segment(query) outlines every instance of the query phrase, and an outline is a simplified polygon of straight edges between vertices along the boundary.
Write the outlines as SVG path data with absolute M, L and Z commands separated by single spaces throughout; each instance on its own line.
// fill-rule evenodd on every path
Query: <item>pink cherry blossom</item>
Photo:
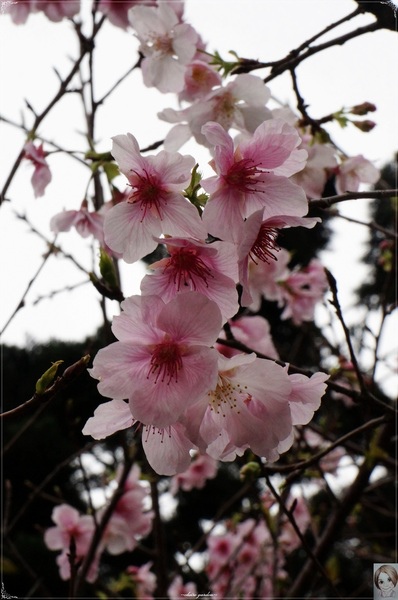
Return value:
M 97 6 L 97 10 L 107 15 L 108 19 L 114 25 L 126 29 L 129 27 L 130 23 L 128 17 L 128 13 L 129 9 L 136 5 L 143 4 L 147 6 L 156 5 L 155 1 L 151 2 L 150 0 L 99 0 Z
M 246 346 L 256 353 L 260 353 L 269 358 L 278 359 L 279 357 L 271 336 L 270 326 L 267 320 L 258 314 L 257 316 L 242 316 L 235 320 L 229 321 L 229 325 L 233 338 Z M 217 343 L 216 347 L 219 352 L 225 356 L 230 357 L 242 352 L 231 347 L 224 345 L 221 343 Z M 225 332 L 221 331 L 219 338 L 225 339 Z
M 284 369 L 271 361 L 257 358 L 254 354 L 248 355 L 241 354 L 229 358 L 219 355 L 219 369 L 217 385 L 197 404 L 187 411 L 185 424 L 193 440 L 195 433 L 190 428 L 197 429 L 197 422 L 201 421 L 199 429 L 200 436 L 207 445 L 206 452 L 215 459 L 230 461 L 249 447 L 257 455 L 265 457 L 269 460 L 275 460 L 279 455 L 276 449 L 280 441 L 286 439 L 292 431 L 292 425 L 289 404 L 289 397 L 292 386 Z
M 133 296 L 122 302 L 123 314 L 114 318 L 112 328 L 116 337 L 120 340 L 100 350 L 94 360 L 91 375 L 100 380 L 98 387 L 101 394 L 118 400 L 129 399 L 133 417 L 147 425 L 162 427 L 175 423 L 186 408 L 197 401 L 214 385 L 217 378 L 217 354 L 212 347 L 221 328 L 221 314 L 216 304 L 195 291 L 177 296 L 166 305 L 158 296 Z
M 303 425 L 308 423 L 312 419 L 314 412 L 320 407 L 321 399 L 325 392 L 327 387 L 326 382 L 329 378 L 328 374 L 321 372 L 317 372 L 310 377 L 300 374 L 293 374 L 289 375 L 289 379 L 292 385 L 289 401 L 293 425 Z
M 65 18 L 70 18 L 76 15 L 80 9 L 80 0 L 18 0 L 16 1 L 4 2 L 4 8 L 2 5 L 2 12 L 9 13 L 12 19 L 15 24 L 24 24 L 26 21 L 30 13 L 35 13 L 41 11 L 53 22 L 58 22 Z
M 205 96 L 211 92 L 214 87 L 221 85 L 222 81 L 221 77 L 217 71 L 210 65 L 202 60 L 195 60 L 189 64 L 186 68 L 184 76 L 184 87 L 179 96 L 180 101 L 184 101 L 192 102 Z
M 47 17 L 49 19 L 54 22 L 60 22 L 64 18 L 71 18 L 80 12 L 80 0 L 35 0 L 36 10 L 43 11 Z
M 153 251 L 157 245 L 156 238 L 162 234 L 193 237 L 197 239 L 205 239 L 207 234 L 196 208 L 182 196 L 182 190 L 190 183 L 190 171 L 195 162 L 192 156 L 183 156 L 177 153 L 171 154 L 164 150 L 155 156 L 142 157 L 140 153 L 137 141 L 131 134 L 114 136 L 112 153 L 124 175 L 128 178 L 132 191 L 127 201 L 119 203 L 106 213 L 104 227 L 106 244 L 114 251 L 121 254 L 126 262 L 131 263 L 136 261 Z
M 179 293 L 184 293 L 188 291 L 197 291 L 217 303 L 220 309 L 224 321 L 236 314 L 239 308 L 236 286 L 237 276 L 237 260 L 236 251 L 233 244 L 217 242 L 210 244 L 182 238 L 169 238 L 157 241 L 166 244 L 170 256 L 152 264 L 149 268 L 156 271 L 152 274 L 145 276 L 141 283 L 141 292 L 145 295 L 160 295 L 166 303 Z
M 36 147 L 33 142 L 27 142 L 24 147 L 24 157 L 32 162 L 34 166 L 34 171 L 31 180 L 35 197 L 40 197 L 44 195 L 45 189 L 50 182 L 52 177 L 47 161 L 45 160 L 46 154 L 43 149 L 43 145 Z
M 203 220 L 210 234 L 225 240 L 237 242 L 240 238 L 243 221 L 256 211 L 262 209 L 264 219 L 279 215 L 302 217 L 308 210 L 308 205 L 304 191 L 298 186 L 290 182 L 287 177 L 303 168 L 307 155 L 305 151 L 296 149 L 300 143 L 300 139 L 295 129 L 281 120 L 275 119 L 263 123 L 258 127 L 249 141 L 243 142 L 234 150 L 233 140 L 218 123 L 208 123 L 202 129 L 208 140 L 215 145 L 215 157 L 213 165 L 217 175 L 203 180 L 201 185 L 210 195 L 203 214 Z
M 335 183 L 337 193 L 341 194 L 347 191 L 358 191 L 361 183 L 375 184 L 380 177 L 380 171 L 368 160 L 361 155 L 360 155 L 346 159 L 337 169 Z
M 165 138 L 165 148 L 171 151 L 177 150 L 193 135 L 197 142 L 206 146 L 210 147 L 214 144 L 206 138 L 202 131 L 202 126 L 211 121 L 218 122 L 226 131 L 233 127 L 240 131 L 253 133 L 259 125 L 272 116 L 271 112 L 265 105 L 270 97 L 270 91 L 263 83 L 260 77 L 248 74 L 240 74 L 231 82 L 224 87 L 220 87 L 213 90 L 207 95 L 198 99 L 190 106 L 182 110 L 166 109 L 157 115 L 160 119 L 175 124 Z
M 283 301 L 279 304 L 285 303 L 285 308 L 281 316 L 282 319 L 286 319 L 291 318 L 294 323 L 298 325 L 305 321 L 312 321 L 314 318 L 314 313 L 316 304 L 321 301 L 328 288 L 328 284 L 323 265 L 317 259 L 313 259 L 306 267 L 294 270 L 285 280 L 279 282 L 282 290 Z
M 57 557 L 57 562 L 60 568 L 60 574 L 62 579 L 70 579 L 70 562 L 68 555 L 71 551 L 71 545 L 72 539 L 75 546 L 75 553 L 76 563 L 80 562 L 85 556 L 90 545 L 95 528 L 94 520 L 92 516 L 87 515 L 81 516 L 77 510 L 69 505 L 65 504 L 61 504 L 53 509 L 52 519 L 56 526 L 46 530 L 44 536 L 44 541 L 47 547 L 52 550 L 63 550 L 62 554 Z M 87 577 L 90 582 L 96 579 L 99 556 L 93 563 Z
M 262 297 L 264 297 L 268 300 L 273 301 L 277 301 L 283 305 L 283 292 L 279 282 L 287 279 L 290 273 L 288 266 L 291 259 L 290 253 L 286 250 L 282 248 L 278 251 L 277 260 L 272 260 L 268 262 L 262 261 L 255 262 L 250 259 L 248 266 L 248 292 L 253 300 L 249 310 L 256 312 L 260 309 Z M 242 279 L 245 282 L 244 276 Z
M 158 474 L 170 476 L 186 471 L 189 467 L 191 460 L 190 450 L 197 449 L 195 445 L 187 435 L 186 428 L 181 423 L 177 422 L 165 428 L 159 428 L 151 426 L 145 426 L 142 435 L 142 443 L 145 454 L 150 465 Z
M 204 487 L 207 480 L 215 477 L 217 472 L 218 462 L 206 454 L 198 454 L 189 466 L 187 470 L 174 476 L 171 483 L 170 492 L 173 494 L 177 493 L 178 489 L 181 489 L 185 491 L 190 491 L 193 489 L 200 489 Z
M 28 17 L 31 12 L 36 12 L 35 0 L 19 0 L 17 3 L 16 1 L 10 2 L 4 2 L 2 5 L 2 11 L 6 14 L 10 14 L 13 23 L 18 25 L 23 24 L 27 21 Z
M 142 445 L 148 461 L 156 473 L 163 475 L 172 475 L 187 470 L 191 462 L 190 451 L 195 448 L 195 444 L 187 437 L 184 426 L 177 422 L 166 428 L 158 428 L 150 425 L 142 427 Z M 121 400 L 113 400 L 102 404 L 95 410 L 94 416 L 89 418 L 81 432 L 85 435 L 90 435 L 95 439 L 102 439 L 119 431 L 130 427 L 137 422 L 133 417 L 128 403 Z
M 131 551 L 137 546 L 138 540 L 148 535 L 152 528 L 153 512 L 144 509 L 145 501 L 149 496 L 149 490 L 142 485 L 139 479 L 140 471 L 137 466 L 130 477 L 122 495 L 117 503 L 105 530 L 101 545 L 111 554 L 116 555 L 127 551 Z M 106 507 L 98 512 L 98 518 L 102 518 L 101 517 L 106 508 Z
M 256 264 L 260 261 L 268 263 L 274 260 L 278 260 L 278 253 L 280 249 L 277 245 L 278 230 L 283 228 L 300 226 L 308 228 L 313 228 L 321 219 L 317 217 L 313 218 L 294 217 L 284 216 L 276 216 L 263 220 L 263 211 L 259 210 L 254 213 L 242 224 L 241 235 L 238 245 L 239 271 L 239 281 L 242 286 L 242 293 L 241 302 L 242 306 L 249 306 L 254 302 L 250 292 L 248 279 L 249 275 L 249 262 L 250 260 Z
M 160 2 L 158 7 L 137 6 L 130 9 L 128 15 L 129 21 L 135 30 L 140 43 L 140 50 L 144 56 L 141 66 L 143 75 L 144 84 L 149 87 L 155 87 L 162 92 L 180 92 L 184 86 L 184 77 L 186 65 L 191 62 L 196 52 L 196 44 L 198 40 L 198 35 L 190 25 L 180 22 L 176 13 L 168 3 Z
M 319 198 L 322 196 L 327 180 L 331 175 L 334 169 L 337 165 L 337 161 L 334 149 L 326 144 L 322 144 L 315 142 L 313 136 L 307 134 L 303 134 L 301 148 L 306 150 L 308 154 L 307 162 L 304 169 L 292 176 L 292 181 L 301 186 L 305 191 L 308 198 Z
M 168 588 L 167 592 L 169 600 L 181 600 L 181 598 L 191 597 L 195 598 L 199 596 L 197 596 L 197 589 L 195 583 L 189 582 L 184 584 L 181 576 L 177 575 L 172 581 Z
M 64 211 L 51 218 L 50 225 L 51 230 L 58 233 L 68 231 L 73 227 L 75 227 L 79 234 L 85 238 L 92 235 L 103 244 L 104 238 L 103 232 L 104 216 L 96 211 L 89 211 L 88 208 L 87 201 L 83 201 L 79 210 L 74 210 Z
M 128 403 L 120 399 L 114 400 L 101 404 L 95 409 L 93 417 L 89 418 L 82 431 L 83 435 L 91 435 L 95 440 L 103 439 L 118 431 L 131 427 L 134 422 Z
M 254 311 L 259 309 L 262 296 L 271 301 L 277 301 L 279 306 L 284 309 L 280 318 L 285 319 L 291 318 L 294 323 L 298 325 L 305 321 L 313 321 L 316 304 L 321 301 L 328 288 L 328 284 L 323 266 L 317 259 L 313 259 L 306 267 L 296 267 L 292 272 L 288 267 L 291 254 L 282 248 L 278 253 L 276 261 L 264 262 L 260 261 L 256 263 L 250 259 L 248 266 L 248 284 L 246 300 L 252 298 L 253 302 L 250 305 L 250 309 Z
M 134 591 L 134 597 L 138 600 L 154 600 L 152 594 L 155 590 L 157 584 L 155 575 L 150 570 L 152 566 L 152 561 L 139 567 L 135 566 L 131 566 L 127 568 L 127 572 L 135 584 Z

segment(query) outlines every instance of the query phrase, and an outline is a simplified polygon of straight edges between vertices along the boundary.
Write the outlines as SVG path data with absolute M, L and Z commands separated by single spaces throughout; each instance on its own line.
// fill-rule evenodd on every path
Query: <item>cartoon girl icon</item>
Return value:
M 376 571 L 374 575 L 374 583 L 376 587 L 380 590 L 380 597 L 392 598 L 397 596 L 395 589 L 398 582 L 398 575 L 397 571 L 393 566 L 389 565 L 381 565 Z

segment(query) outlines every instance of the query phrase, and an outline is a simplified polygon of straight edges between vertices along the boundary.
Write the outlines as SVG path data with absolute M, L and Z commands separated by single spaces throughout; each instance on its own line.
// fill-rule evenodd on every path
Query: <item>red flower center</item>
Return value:
M 154 375 L 154 382 L 155 384 L 160 380 L 162 384 L 166 381 L 167 385 L 170 384 L 171 380 L 178 381 L 178 373 L 183 366 L 180 347 L 173 341 L 166 340 L 156 345 L 152 354 L 149 371 L 147 376 L 148 380 L 151 375 Z
M 169 272 L 169 281 L 172 281 L 179 291 L 182 286 L 190 286 L 195 292 L 197 288 L 196 281 L 197 277 L 202 280 L 208 288 L 207 278 L 213 277 L 210 269 L 200 257 L 195 249 L 180 248 L 176 250 L 172 250 L 172 254 L 164 269 L 163 273 Z
M 226 183 L 242 192 L 256 192 L 257 176 L 263 172 L 258 169 L 258 165 L 254 164 L 252 159 L 241 159 L 233 164 L 229 169 L 226 175 L 223 176 Z
M 133 191 L 128 200 L 129 203 L 139 203 L 143 213 L 141 223 L 149 211 L 158 216 L 159 219 L 162 220 L 161 205 L 167 203 L 165 196 L 165 191 L 159 183 L 157 177 L 148 173 L 144 170 L 145 175 L 135 172 L 136 180 L 132 185 Z
M 257 236 L 256 240 L 252 246 L 249 255 L 252 260 L 258 265 L 256 258 L 264 262 L 269 263 L 271 259 L 276 261 L 277 259 L 273 252 L 277 252 L 281 249 L 276 245 L 276 240 L 279 232 L 274 228 L 269 227 L 262 225 Z

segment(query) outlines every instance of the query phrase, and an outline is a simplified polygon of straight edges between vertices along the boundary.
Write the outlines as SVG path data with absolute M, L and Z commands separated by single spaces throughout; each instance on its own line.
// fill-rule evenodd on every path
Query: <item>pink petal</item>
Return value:
M 122 400 L 112 400 L 112 401 L 99 405 L 95 411 L 94 416 L 88 419 L 82 431 L 83 435 L 90 435 L 95 439 L 102 439 L 118 431 L 130 427 L 133 423 L 133 418 L 128 404 Z

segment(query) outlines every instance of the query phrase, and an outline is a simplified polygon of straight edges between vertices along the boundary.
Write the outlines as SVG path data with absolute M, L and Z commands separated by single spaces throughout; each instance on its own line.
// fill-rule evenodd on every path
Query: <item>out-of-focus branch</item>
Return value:
M 125 448 L 125 460 L 122 472 L 117 487 L 96 528 L 93 535 L 90 546 L 81 566 L 78 571 L 76 578 L 74 589 L 71 591 L 70 598 L 78 597 L 79 590 L 88 572 L 97 552 L 106 528 L 118 502 L 123 495 L 126 481 L 134 461 L 134 456 L 128 456 L 128 452 Z
M 313 552 L 299 528 L 294 517 L 294 511 L 291 509 L 289 510 L 273 485 L 269 476 L 265 475 L 266 482 L 272 494 L 278 503 L 280 509 L 290 522 L 296 534 L 300 540 L 301 544 L 313 566 L 317 569 L 335 592 L 338 598 L 340 597 L 333 583 L 330 579 L 325 569 Z
M 333 549 L 333 543 L 337 538 L 338 532 L 345 523 L 346 519 L 353 509 L 367 486 L 370 477 L 377 462 L 376 456 L 368 456 L 360 467 L 356 478 L 343 497 L 339 506 L 331 515 L 326 525 L 324 530 L 320 536 L 313 551 L 314 556 L 319 560 L 323 560 L 327 553 Z M 313 577 L 313 561 L 309 558 L 300 572 L 291 587 L 286 593 L 286 597 L 297 598 L 301 598 L 303 593 L 308 591 L 308 587 Z M 383 449 L 393 432 L 394 426 L 392 422 L 384 424 L 374 435 L 374 442 L 375 446 Z

